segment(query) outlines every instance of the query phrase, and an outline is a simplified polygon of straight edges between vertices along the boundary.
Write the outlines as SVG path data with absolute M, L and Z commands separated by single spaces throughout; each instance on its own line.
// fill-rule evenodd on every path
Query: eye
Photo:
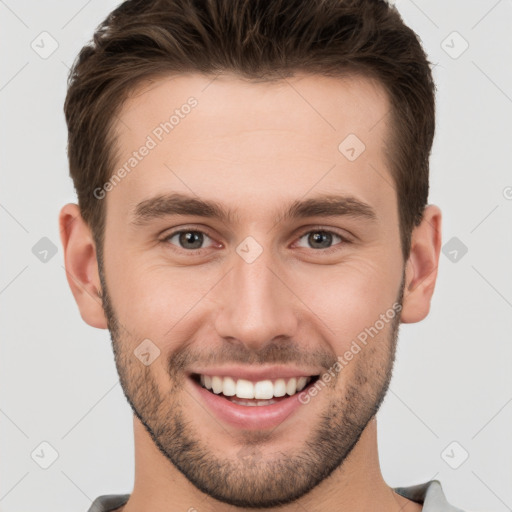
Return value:
M 334 245 L 339 245 L 340 242 L 344 242 L 349 243 L 349 241 L 340 235 L 331 231 L 319 229 L 307 232 L 302 235 L 299 240 L 298 246 L 316 249 L 329 249 L 333 246 L 333 242 L 338 242 Z M 305 245 L 299 242 L 305 238 Z
M 203 245 L 207 240 L 210 241 L 211 246 L 212 239 L 204 233 L 200 231 L 194 230 L 181 230 L 172 233 L 165 237 L 163 240 L 177 246 L 182 249 L 193 250 L 197 250 L 205 248 Z

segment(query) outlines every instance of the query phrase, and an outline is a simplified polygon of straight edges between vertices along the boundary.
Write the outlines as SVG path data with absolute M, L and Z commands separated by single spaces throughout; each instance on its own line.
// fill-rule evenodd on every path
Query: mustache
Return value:
M 189 346 L 173 354 L 169 361 L 168 370 L 171 375 L 185 372 L 194 365 L 207 366 L 219 366 L 229 364 L 236 364 L 256 366 L 285 364 L 292 364 L 305 367 L 321 367 L 327 370 L 337 362 L 337 356 L 330 352 L 321 350 L 305 351 L 294 342 L 286 341 L 280 341 L 266 345 L 259 351 L 250 351 L 241 343 L 225 343 L 215 348 L 210 347 L 198 350 Z

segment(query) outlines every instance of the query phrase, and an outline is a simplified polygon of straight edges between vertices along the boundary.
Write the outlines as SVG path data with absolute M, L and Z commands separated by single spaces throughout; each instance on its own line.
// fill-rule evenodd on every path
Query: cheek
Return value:
M 317 325 L 321 322 L 322 328 L 330 342 L 333 350 L 338 354 L 345 352 L 352 341 L 378 321 L 378 329 L 386 332 L 388 325 L 381 327 L 380 314 L 386 315 L 387 323 L 395 313 L 393 309 L 398 294 L 401 277 L 400 271 L 388 267 L 381 262 L 375 263 L 354 260 L 338 267 L 319 267 L 294 277 L 294 291 L 309 308 L 309 319 Z
M 210 269 L 195 267 L 172 268 L 164 264 L 154 265 L 145 264 L 141 259 L 132 258 L 137 264 L 118 266 L 109 273 L 108 286 L 119 320 L 138 337 L 154 339 L 160 345 L 191 327 L 191 322 L 202 309 L 201 302 L 208 297 L 209 292 L 219 280 L 223 273 Z
M 223 306 L 221 288 L 229 282 L 222 283 L 222 279 L 229 266 L 217 265 L 202 265 L 173 267 L 161 261 L 157 264 L 148 261 L 140 254 L 131 254 L 129 250 L 121 251 L 119 242 L 110 246 L 105 254 L 105 267 L 109 292 L 119 320 L 132 333 L 135 340 L 148 338 L 155 341 L 164 350 L 173 350 L 168 345 L 171 340 L 181 340 L 184 344 L 198 328 L 208 329 L 212 326 L 215 316 Z M 337 265 L 315 265 L 299 264 L 282 269 L 282 278 L 290 287 L 294 294 L 289 296 L 290 305 L 309 327 L 323 334 L 336 354 L 344 353 L 347 347 L 364 329 L 373 325 L 394 303 L 400 282 L 400 268 L 382 246 L 359 255 L 349 256 Z

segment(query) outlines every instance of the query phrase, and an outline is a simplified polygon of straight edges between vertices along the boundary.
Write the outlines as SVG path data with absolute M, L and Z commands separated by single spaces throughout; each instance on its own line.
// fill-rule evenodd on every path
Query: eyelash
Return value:
M 348 238 L 336 231 L 324 228 L 321 226 L 313 227 L 301 232 L 298 236 L 298 240 L 299 240 L 308 234 L 315 233 L 321 233 L 333 235 L 339 238 L 342 242 L 335 243 L 330 247 L 324 249 L 320 249 L 306 248 L 319 253 L 325 254 L 329 254 L 340 250 L 342 246 L 350 244 L 351 242 Z
M 324 254 L 329 254 L 340 249 L 339 245 L 345 245 L 353 243 L 348 238 L 335 231 L 318 226 L 317 227 L 309 228 L 298 235 L 298 240 L 299 240 L 308 234 L 315 233 L 323 233 L 333 235 L 340 238 L 341 242 L 324 249 L 317 249 L 309 248 L 313 251 Z M 173 246 L 171 250 L 174 250 L 178 252 L 183 251 L 188 254 L 197 255 L 201 255 L 203 252 L 209 248 L 192 249 L 188 250 L 170 243 L 169 240 L 175 236 L 184 233 L 190 233 L 188 232 L 199 233 L 205 235 L 212 240 L 215 240 L 207 232 L 194 228 L 182 228 L 166 235 L 161 241 L 169 246 Z

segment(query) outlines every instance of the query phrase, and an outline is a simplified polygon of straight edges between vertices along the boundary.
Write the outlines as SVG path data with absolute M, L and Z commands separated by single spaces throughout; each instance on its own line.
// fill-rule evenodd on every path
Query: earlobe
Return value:
M 64 260 L 67 280 L 84 321 L 93 327 L 107 329 L 107 324 L 102 305 L 101 295 L 101 285 L 99 277 L 95 244 L 90 229 L 81 216 L 79 207 L 75 204 L 67 204 L 60 211 L 59 220 L 60 236 L 64 254 Z
M 430 205 L 425 208 L 423 219 L 420 225 L 412 231 L 410 255 L 406 265 L 404 294 L 401 321 L 405 323 L 414 323 L 422 320 L 428 315 L 437 277 L 437 273 L 442 240 L 441 235 L 441 225 L 442 215 L 440 209 L 434 205 Z

